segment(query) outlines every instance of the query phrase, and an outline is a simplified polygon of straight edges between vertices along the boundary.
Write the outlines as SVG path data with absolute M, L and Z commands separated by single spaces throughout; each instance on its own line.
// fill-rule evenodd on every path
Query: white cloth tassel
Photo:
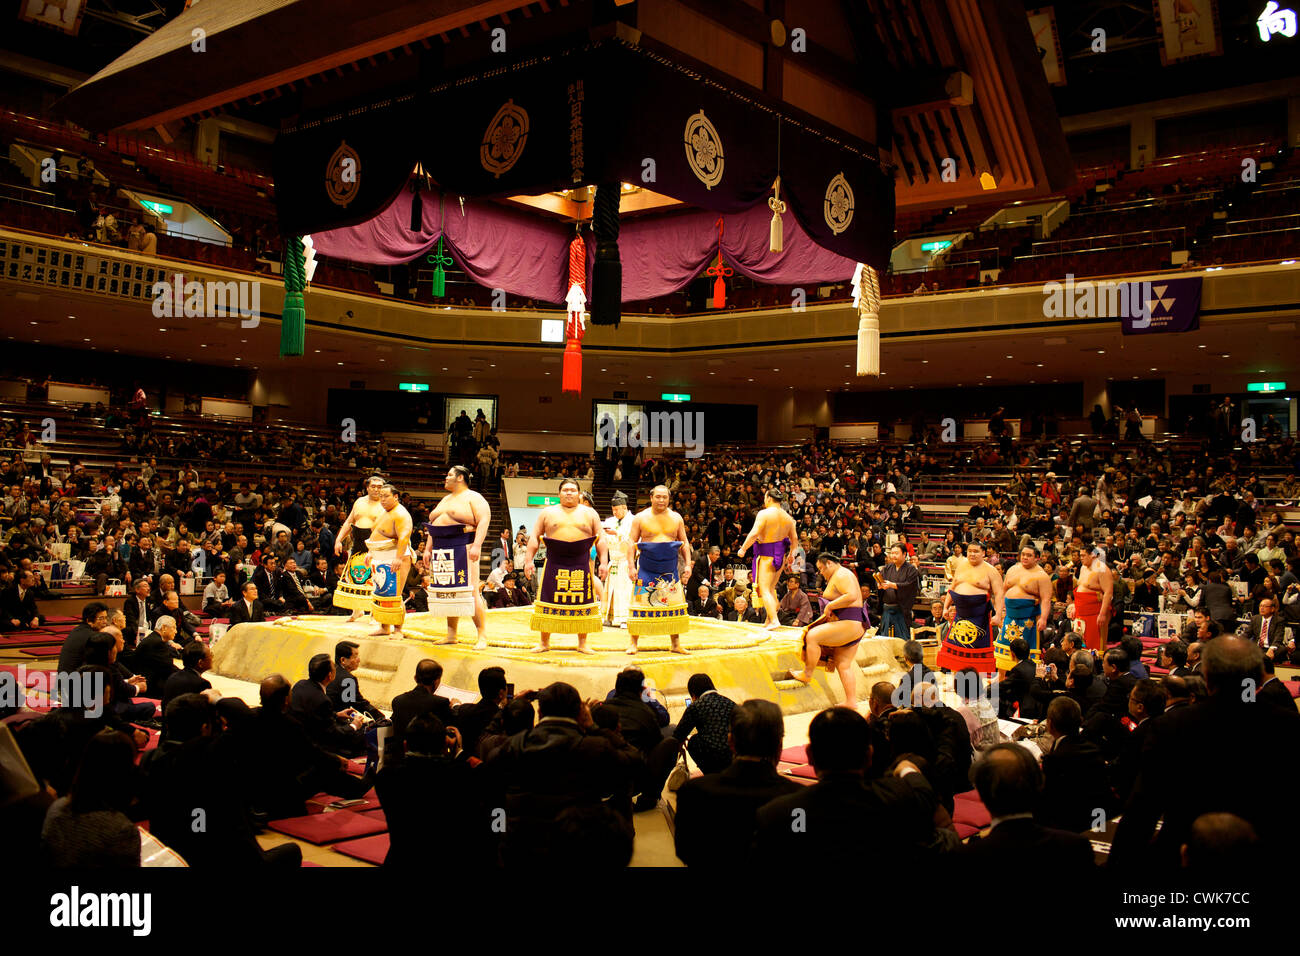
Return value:
M 879 325 L 880 294 L 878 277 L 873 267 L 860 263 L 855 271 L 854 296 L 859 315 L 857 362 L 857 377 L 876 377 L 880 376 Z
M 768 204 L 773 213 L 770 226 L 770 252 L 779 253 L 783 251 L 783 225 L 781 216 L 787 209 L 786 203 L 779 199 L 780 180 L 779 175 L 774 182 L 774 196 L 768 199 Z

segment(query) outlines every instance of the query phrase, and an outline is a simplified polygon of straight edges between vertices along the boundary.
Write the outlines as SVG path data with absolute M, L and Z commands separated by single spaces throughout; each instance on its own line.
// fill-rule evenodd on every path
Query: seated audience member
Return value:
M 236 752 L 229 737 L 220 734 L 220 723 L 215 705 L 200 694 L 183 694 L 170 701 L 165 716 L 166 732 L 157 749 L 148 753 L 141 763 L 145 775 L 144 800 L 152 834 L 183 857 L 190 867 L 255 867 L 265 865 L 286 868 L 302 867 L 301 847 L 290 842 L 264 851 L 257 842 L 240 787 Z M 195 827 L 195 807 L 203 809 L 203 826 Z
M 278 562 L 276 556 L 269 554 L 263 554 L 262 563 L 254 573 L 251 582 L 257 586 L 258 596 L 263 606 L 268 612 L 277 613 L 284 610 L 283 591 L 278 570 Z
M 921 683 L 934 681 L 934 673 L 924 662 L 924 651 L 920 641 L 908 640 L 903 643 L 903 652 L 905 673 L 900 679 L 895 696 L 895 706 L 909 706 L 915 686 Z
M 1264 655 L 1262 662 L 1263 672 L 1263 682 L 1256 693 L 1256 699 L 1261 703 L 1277 707 L 1285 711 L 1296 711 L 1296 701 L 1284 682 L 1276 676 L 1274 659 Z
M 1226 636 L 1207 642 L 1202 655 L 1208 700 L 1180 708 L 1154 722 L 1132 793 L 1116 832 L 1109 865 L 1136 870 L 1145 864 L 1161 868 L 1177 867 L 1182 844 L 1189 843 L 1194 821 L 1206 812 L 1234 813 L 1253 827 L 1263 844 L 1282 839 L 1289 825 L 1286 815 L 1275 812 L 1300 793 L 1300 768 L 1295 761 L 1277 759 L 1276 742 L 1294 740 L 1300 729 L 1300 713 L 1260 704 L 1241 690 L 1252 682 L 1259 687 L 1263 674 L 1262 653 L 1254 642 Z M 1156 822 L 1163 816 L 1163 824 L 1155 834 Z
M 358 682 L 353 673 L 360 665 L 360 645 L 351 641 L 339 641 L 335 647 L 335 676 L 326 689 L 326 694 L 334 711 L 345 712 L 350 709 L 363 714 L 375 720 L 384 720 L 383 713 L 373 706 L 361 693 Z
M 918 684 L 912 694 L 912 704 L 915 712 L 928 727 L 935 748 L 933 760 L 926 770 L 927 777 L 933 785 L 939 801 L 951 815 L 954 795 L 971 790 L 969 773 L 973 757 L 973 745 L 967 722 L 958 712 L 944 703 L 934 685 L 927 683 Z M 895 753 L 907 753 L 895 746 Z
M 116 717 L 127 723 L 150 721 L 156 714 L 156 705 L 151 701 L 133 699 L 144 694 L 147 688 L 147 677 L 135 674 L 119 660 L 125 644 L 121 634 L 114 626 L 110 625 L 91 638 L 86 647 L 85 660 L 87 665 L 106 668 L 111 678 L 113 697 L 113 712 Z
M 1276 663 L 1285 663 L 1294 658 L 1296 646 L 1295 633 L 1290 624 L 1279 614 L 1277 601 L 1269 596 L 1260 599 L 1258 613 L 1251 616 L 1250 631 L 1250 638 L 1260 645 L 1265 655 Z
M 137 772 L 134 765 L 136 750 L 129 738 L 115 730 L 105 728 L 87 739 L 69 794 L 56 799 L 47 812 L 41 834 L 42 859 L 46 865 L 58 869 L 121 869 L 140 867 L 141 847 L 139 831 L 126 814 L 133 797 Z
M 415 685 L 413 689 L 393 698 L 392 705 L 392 727 L 388 740 L 389 745 L 400 749 L 404 740 L 405 727 L 415 718 L 430 714 L 445 723 L 451 720 L 451 705 L 449 699 L 436 693 L 444 671 L 440 663 L 431 659 L 422 659 L 417 665 L 415 672 Z
M 35 571 L 23 570 L 18 573 L 14 583 L 8 588 L 0 592 L 0 631 L 17 631 L 35 629 L 43 626 L 47 620 L 37 609 L 35 589 L 39 575 Z
M 1126 636 L 1121 639 L 1121 646 L 1128 656 L 1130 664 L 1129 671 L 1136 680 L 1141 680 L 1149 677 L 1148 669 L 1141 659 L 1144 648 L 1140 639 L 1132 636 Z
M 1082 716 L 1078 703 L 1070 697 L 1060 696 L 1052 701 L 1047 710 L 1046 724 L 1051 745 L 1043 754 L 1042 767 L 1044 787 L 1033 818 L 1045 827 L 1077 832 L 1089 831 L 1098 821 L 1098 809 L 1108 820 L 1115 803 L 1107 779 L 1107 768 L 1099 748 L 1081 735 Z
M 1123 740 L 1121 748 L 1112 765 L 1112 785 L 1122 804 L 1127 800 L 1141 763 L 1143 749 L 1155 723 L 1153 719 L 1162 715 L 1165 709 L 1167 696 L 1161 682 L 1146 678 L 1136 682 L 1130 692 L 1128 712 L 1133 728 Z
M 992 818 L 990 831 L 983 837 L 972 837 L 963 851 L 981 871 L 1003 878 L 1020 873 L 1051 874 L 1076 887 L 1088 883 L 1095 874 L 1094 854 L 1089 839 L 1076 833 L 1046 827 L 1034 821 L 1034 813 L 1043 789 L 1043 775 L 1033 754 L 1020 744 L 1004 743 L 981 755 L 972 769 L 972 777 L 981 800 Z
M 1103 657 L 1103 670 L 1106 683 L 1104 695 L 1085 713 L 1084 734 L 1101 748 L 1104 756 L 1112 760 L 1118 753 L 1127 732 L 1120 721 L 1128 715 L 1128 701 L 1130 692 L 1138 680 L 1131 674 L 1129 656 L 1120 648 L 1110 648 Z
M 971 746 L 977 751 L 984 751 L 1004 739 L 999 728 L 997 708 L 990 699 L 982 677 L 974 668 L 966 667 L 954 675 L 954 687 L 962 703 L 955 708 L 967 725 Z
M 531 604 L 531 600 L 526 592 L 517 586 L 517 579 L 513 576 L 504 577 L 501 587 L 496 591 L 497 607 L 519 607 Z
M 718 619 L 722 616 L 716 601 L 712 598 L 708 584 L 699 584 L 694 595 L 688 602 L 688 613 L 692 616 L 706 617 Z
M 570 807 L 596 807 L 626 784 L 626 760 L 605 737 L 593 734 L 590 710 L 573 686 L 558 681 L 540 690 L 538 697 L 539 719 L 535 727 L 512 737 L 496 752 L 486 766 L 496 772 L 504 790 L 507 821 L 502 846 L 502 859 L 505 864 L 546 862 L 554 865 L 562 860 L 556 822 L 561 812 Z
M 308 677 L 293 685 L 291 710 L 313 741 L 323 749 L 346 756 L 359 756 L 367 752 L 366 740 L 361 730 L 366 718 L 351 707 L 336 711 L 325 692 L 335 675 L 335 668 L 329 654 L 316 654 L 308 663 Z
M 460 732 L 464 747 L 470 756 L 480 756 L 478 746 L 480 739 L 492 724 L 499 719 L 502 709 L 508 702 L 508 686 L 504 669 L 498 666 L 480 669 L 477 680 L 480 698 L 477 702 L 460 704 L 454 708 L 450 724 Z
M 258 623 L 265 622 L 266 618 L 264 606 L 259 598 L 258 586 L 251 580 L 243 584 L 241 590 L 241 599 L 233 603 L 229 611 L 229 626 L 233 627 L 238 624 L 247 622 Z
M 184 694 L 200 694 L 204 691 L 211 690 L 211 683 L 201 675 L 213 667 L 212 653 L 209 646 L 201 641 L 194 641 L 184 647 L 181 654 L 182 668 L 167 676 L 164 683 L 160 707 L 165 719 L 167 708 L 171 700 Z
M 792 574 L 786 580 L 786 591 L 780 601 L 778 609 L 778 619 L 782 625 L 802 627 L 810 623 L 815 617 L 808 595 L 803 591 L 798 576 Z
M 613 691 L 602 706 L 610 709 L 618 714 L 622 734 L 626 740 L 639 750 L 645 761 L 645 775 L 638 782 L 640 797 L 634 808 L 637 813 L 652 809 L 657 805 L 666 780 L 676 761 L 681 743 L 667 731 L 668 715 L 666 709 L 652 707 L 646 699 L 651 694 L 646 690 L 644 673 L 638 668 L 629 667 L 619 673 Z
M 734 598 L 733 609 L 724 615 L 724 620 L 734 622 L 761 624 L 766 620 L 764 612 L 756 607 L 750 607 L 747 597 L 738 593 Z
M 866 777 L 872 758 L 868 722 L 851 708 L 836 707 L 819 712 L 810 724 L 807 754 L 819 782 L 774 799 L 757 811 L 753 861 L 759 865 L 836 869 L 859 865 L 863 859 L 891 860 L 891 866 L 906 869 L 919 862 L 933 838 L 936 798 L 924 776 L 910 760 L 900 758 L 888 774 L 873 780 Z M 798 829 L 791 826 L 797 810 L 803 826 Z
M 226 584 L 226 570 L 218 569 L 213 576 L 212 581 L 204 588 L 202 603 L 202 608 L 205 613 L 213 617 L 226 617 L 233 603 Z
M 1183 677 L 1189 675 L 1192 671 L 1187 667 L 1188 645 L 1179 639 L 1175 638 L 1167 641 L 1157 649 L 1157 665 L 1169 671 L 1168 677 Z
M 175 620 L 167 614 L 154 620 L 155 629 L 137 646 L 134 657 L 135 667 L 148 681 L 145 696 L 161 700 L 166 680 L 177 671 L 173 662 L 181 659 L 183 647 L 177 640 L 177 628 Z
M 75 672 L 84 662 L 84 652 L 90 637 L 109 624 L 109 608 L 101 602 L 91 601 L 82 608 L 81 623 L 71 631 L 64 641 L 59 653 L 58 673 L 65 674 Z
M 171 617 L 181 642 L 186 643 L 195 639 L 197 635 L 193 625 L 188 621 L 186 612 L 180 604 L 180 596 L 175 590 L 164 593 L 160 604 L 156 608 L 157 614 Z M 157 619 L 154 625 L 157 630 Z
M 719 693 L 707 674 L 695 674 L 690 677 L 687 686 L 691 700 L 672 735 L 685 745 L 691 757 L 705 774 L 720 772 L 732 763 L 732 752 L 728 740 L 735 702 Z
M 278 593 L 281 599 L 283 610 L 291 614 L 310 614 L 315 608 L 313 600 L 307 593 L 295 559 L 292 556 L 285 558 L 283 569 L 278 576 Z
M 998 682 L 998 699 L 999 717 L 1006 718 L 1017 716 L 1028 719 L 1039 716 L 1037 703 L 1029 692 L 1036 677 L 1036 668 L 1030 660 L 1028 643 L 1022 638 L 1016 638 L 1010 642 L 1011 653 L 1016 662 L 1013 667 L 1002 675 Z
M 123 633 L 128 648 L 133 649 L 153 628 L 154 619 L 161 613 L 156 607 L 151 596 L 151 585 L 146 579 L 137 579 L 133 585 L 131 594 L 123 600 L 122 609 L 125 615 L 126 623 Z
M 687 780 L 678 791 L 675 818 L 675 847 L 678 857 L 689 866 L 716 867 L 743 865 L 747 860 L 754 833 L 756 811 L 772 799 L 801 790 L 800 785 L 780 775 L 776 768 L 781 755 L 784 732 L 783 716 L 778 705 L 766 700 L 749 700 L 735 707 L 729 734 L 729 744 L 734 753 L 733 760 L 724 770 Z
M 405 752 L 389 756 L 375 778 L 375 789 L 386 816 L 391 844 L 383 865 L 391 867 L 418 867 L 433 858 L 456 860 L 458 864 L 475 868 L 495 864 L 491 814 L 480 799 L 477 775 L 466 758 L 458 733 L 432 714 L 425 713 L 412 719 L 404 730 Z
M 374 777 L 373 771 L 359 777 L 347 772 L 348 759 L 319 747 L 313 742 L 302 725 L 291 715 L 292 687 L 282 675 L 274 674 L 262 680 L 259 690 L 261 703 L 244 723 L 230 732 L 237 754 L 239 778 L 250 807 L 271 819 L 304 815 L 308 798 L 319 792 L 347 799 L 360 799 L 372 788 Z
M 1193 821 L 1187 840 L 1180 848 L 1180 861 L 1183 869 L 1194 875 L 1212 882 L 1221 880 L 1225 873 L 1251 873 L 1257 871 L 1261 863 L 1261 845 L 1255 829 L 1249 822 L 1231 813 L 1204 813 Z

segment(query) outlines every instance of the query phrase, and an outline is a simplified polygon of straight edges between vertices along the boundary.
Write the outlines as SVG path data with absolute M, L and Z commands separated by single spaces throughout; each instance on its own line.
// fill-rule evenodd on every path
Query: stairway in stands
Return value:
M 514 531 L 510 527 L 510 518 L 502 482 L 499 477 L 480 490 L 491 509 L 490 528 L 482 549 L 480 560 L 480 580 L 485 580 L 492 568 L 492 551 L 500 546 L 500 537 L 503 530 L 510 530 L 512 542 L 514 537 Z
M 640 502 L 638 495 L 638 483 L 636 479 L 624 478 L 616 482 L 604 480 L 603 469 L 598 469 L 596 477 L 593 481 L 591 493 L 598 513 L 602 519 L 612 514 L 611 499 L 617 489 L 621 491 L 628 497 L 628 506 L 633 513 L 639 510 Z

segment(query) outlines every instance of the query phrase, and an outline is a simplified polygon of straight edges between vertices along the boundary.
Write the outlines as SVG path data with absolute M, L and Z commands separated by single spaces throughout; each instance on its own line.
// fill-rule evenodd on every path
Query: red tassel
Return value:
M 724 278 L 734 274 L 734 270 L 726 265 L 722 255 L 721 242 L 724 229 L 724 220 L 720 217 L 715 224 L 718 230 L 719 239 L 716 263 L 705 270 L 706 275 L 715 276 L 714 291 L 714 309 L 725 309 L 726 288 Z
M 585 331 L 582 326 L 580 313 L 570 311 L 566 324 L 566 344 L 562 367 L 562 394 L 581 394 L 582 363 L 581 340 Z M 580 235 L 573 239 L 570 246 L 567 290 L 576 285 L 585 292 L 586 277 L 585 260 L 586 246 Z
M 726 288 L 722 274 L 718 274 L 715 280 L 714 287 L 714 309 L 724 309 L 726 304 L 725 299 Z
M 582 387 L 582 354 L 580 342 L 576 339 L 569 339 L 566 344 L 562 367 L 562 393 L 580 394 Z

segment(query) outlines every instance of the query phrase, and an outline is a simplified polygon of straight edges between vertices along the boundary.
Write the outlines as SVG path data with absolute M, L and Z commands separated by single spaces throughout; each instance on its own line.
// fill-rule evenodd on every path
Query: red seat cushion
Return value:
M 386 820 L 382 811 L 355 813 L 334 811 L 310 814 L 270 822 L 269 827 L 278 832 L 318 845 L 363 837 L 386 832 Z
M 390 843 L 390 837 L 388 833 L 383 833 L 335 844 L 332 849 L 337 852 L 376 865 L 381 865 L 388 854 Z

